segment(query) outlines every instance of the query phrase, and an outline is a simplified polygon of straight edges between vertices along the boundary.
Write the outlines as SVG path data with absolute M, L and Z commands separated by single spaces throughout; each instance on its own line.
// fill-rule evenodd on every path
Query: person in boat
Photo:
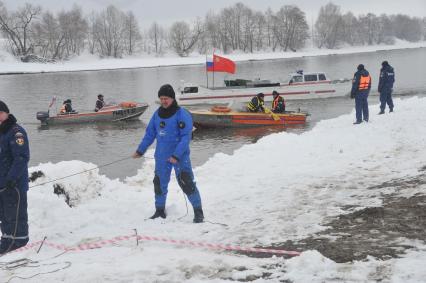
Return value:
M 272 93 L 273 97 L 272 105 L 271 109 L 273 113 L 284 113 L 285 111 L 285 103 L 284 99 L 280 96 L 278 92 L 274 90 Z
M 94 111 L 97 112 L 103 108 L 105 106 L 104 97 L 102 94 L 100 94 L 96 97 L 98 98 L 96 102 L 95 109 Z
M 357 72 L 355 74 L 352 82 L 351 97 L 355 99 L 356 116 L 356 120 L 353 124 L 361 124 L 363 121 L 368 122 L 369 120 L 368 97 L 371 87 L 371 78 L 368 71 L 365 68 L 363 64 L 359 64 L 357 68 Z
M 1 229 L 0 256 L 26 245 L 29 241 L 28 228 L 27 195 L 29 181 L 28 176 L 28 164 L 30 157 L 30 153 L 27 133 L 22 126 L 19 125 L 14 115 L 10 114 L 8 106 L 2 101 L 0 101 L 0 196 L 0 225 Z
M 392 98 L 393 85 L 395 80 L 395 75 L 393 67 L 387 61 L 383 61 L 381 71 L 380 69 L 380 74 L 378 87 L 378 91 L 380 94 L 380 110 L 379 115 L 385 113 L 386 103 L 389 108 L 389 112 L 393 112 L 394 106 Z
M 71 99 L 68 99 L 64 101 L 60 109 L 60 114 L 68 114 L 77 113 L 72 107 L 72 103 Z
M 152 116 L 148 125 L 144 136 L 136 151 L 133 155 L 133 158 L 139 158 L 143 156 L 151 144 L 156 140 L 155 159 L 155 176 L 153 181 L 154 185 L 155 199 L 155 213 L 149 218 L 154 219 L 159 217 L 166 218 L 165 208 L 169 182 L 172 168 L 174 169 L 179 186 L 187 196 L 194 210 L 194 223 L 200 223 L 204 221 L 204 216 L 200 194 L 195 182 L 190 159 L 190 150 L 189 146 L 192 136 L 193 123 L 191 114 L 185 109 L 178 106 L 173 88 L 170 84 L 165 84 L 158 90 L 158 95 L 161 105 Z
M 264 94 L 262 93 L 258 93 L 255 97 L 254 96 L 248 104 L 247 103 L 247 108 L 248 112 L 265 112 L 264 103 Z

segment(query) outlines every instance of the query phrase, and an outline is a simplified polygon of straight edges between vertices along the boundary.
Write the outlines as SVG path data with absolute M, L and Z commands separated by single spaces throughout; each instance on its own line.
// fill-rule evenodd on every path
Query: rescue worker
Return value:
M 29 242 L 28 229 L 27 199 L 28 181 L 28 163 L 30 157 L 28 139 L 25 130 L 18 124 L 16 119 L 13 115 L 9 113 L 9 109 L 3 101 L 0 101 L 0 198 L 0 225 L 2 236 L 1 235 L 0 256 L 25 245 Z
M 68 99 L 64 101 L 62 107 L 61 105 L 60 112 L 61 114 L 65 114 L 76 113 L 76 112 L 74 109 L 73 111 L 71 99 Z
M 356 120 L 353 124 L 359 124 L 363 122 L 363 120 L 367 122 L 369 121 L 368 97 L 371 87 L 371 78 L 368 71 L 365 68 L 363 64 L 359 64 L 357 68 L 357 72 L 355 74 L 352 82 L 351 97 L 355 99 L 356 116 Z
M 105 106 L 104 97 L 102 94 L 100 94 L 96 97 L 98 98 L 96 102 L 95 108 L 95 112 L 97 112 L 103 108 Z
M 380 75 L 379 79 L 378 90 L 380 94 L 380 103 L 381 101 L 379 115 L 385 113 L 384 109 L 385 111 L 386 103 L 389 107 L 389 112 L 393 112 L 394 106 L 392 98 L 393 85 L 395 80 L 395 75 L 393 67 L 389 65 L 388 61 L 383 61 L 382 63 L 382 67 L 380 71 Z
M 272 94 L 273 96 L 272 107 L 271 109 L 273 113 L 284 113 L 285 111 L 285 102 L 283 98 L 281 97 L 277 91 L 273 91 Z
M 155 159 L 155 176 L 153 181 L 155 194 L 155 204 L 156 212 L 149 218 L 154 219 L 159 217 L 166 218 L 165 208 L 169 182 L 172 168 L 174 168 L 177 180 L 179 185 L 187 196 L 194 210 L 194 223 L 200 223 L 204 221 L 204 216 L 202 208 L 201 198 L 195 182 L 190 159 L 190 149 L 189 145 L 192 137 L 192 133 L 193 123 L 191 114 L 183 108 L 179 107 L 175 99 L 175 93 L 173 88 L 170 84 L 165 84 L 159 89 L 158 94 L 161 105 L 155 112 L 151 118 L 146 130 L 146 133 L 133 156 L 134 158 L 138 158 L 144 155 L 149 146 L 156 140 Z
M 260 93 L 251 99 L 251 101 L 247 104 L 247 108 L 248 112 L 265 112 L 264 105 L 264 94 L 262 93 Z

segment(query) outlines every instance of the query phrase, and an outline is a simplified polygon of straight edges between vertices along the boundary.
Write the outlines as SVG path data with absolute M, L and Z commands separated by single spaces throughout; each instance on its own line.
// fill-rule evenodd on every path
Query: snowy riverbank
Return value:
M 206 58 L 204 55 L 194 54 L 188 57 L 183 58 L 175 55 L 165 55 L 162 57 L 157 57 L 150 55 L 129 57 L 121 59 L 100 59 L 95 56 L 89 54 L 85 54 L 66 62 L 60 62 L 53 64 L 29 63 L 23 63 L 18 61 L 9 54 L 0 50 L 0 74 L 40 73 L 47 72 L 86 71 L 98 70 L 119 69 L 167 66 L 201 64 L 205 64 Z M 328 49 L 306 48 L 298 52 L 251 53 L 237 53 L 226 55 L 229 58 L 236 61 L 263 60 L 317 56 L 372 52 L 397 49 L 426 48 L 426 41 L 413 43 L 397 40 L 396 45 L 378 45 L 370 46 L 348 47 L 332 50 Z
M 390 197 L 408 199 L 426 196 L 424 178 L 426 167 L 426 115 L 419 115 L 426 108 L 426 98 L 395 99 L 395 113 L 378 116 L 372 114 L 371 123 L 353 126 L 354 113 L 319 122 L 312 130 L 298 135 L 284 132 L 266 136 L 255 144 L 243 146 L 231 155 L 216 154 L 205 164 L 195 169 L 196 179 L 202 196 L 206 220 L 217 223 L 192 224 L 192 210 L 186 215 L 184 196 L 173 177 L 170 185 L 167 209 L 168 217 L 164 220 L 144 220 L 153 213 L 153 159 L 146 159 L 137 175 L 122 182 L 99 175 L 97 170 L 56 182 L 69 194 L 71 207 L 67 205 L 63 196 L 54 195 L 52 183 L 35 187 L 29 191 L 30 242 L 41 240 L 46 235 L 48 242 L 72 247 L 113 238 L 119 235 L 133 235 L 135 227 L 140 235 L 161 237 L 170 242 L 141 241 L 138 247 L 134 238 L 90 250 L 70 252 L 60 255 L 61 246 L 55 248 L 45 245 L 37 255 L 35 249 L 16 252 L 1 258 L 0 263 L 25 257 L 37 262 L 37 268 L 21 267 L 14 270 L 0 269 L 0 279 L 9 282 L 20 282 L 19 278 L 12 276 L 27 277 L 43 273 L 25 282 L 228 282 L 240 280 L 246 282 L 392 282 L 421 282 L 426 276 L 423 266 L 426 259 L 425 230 L 420 228 L 424 235 L 405 237 L 396 230 L 389 230 L 391 237 L 386 237 L 373 227 L 366 231 L 331 231 L 320 236 L 332 228 L 330 221 L 371 208 L 382 208 Z M 382 256 L 372 257 L 373 251 L 364 248 L 364 259 L 348 253 L 349 260 L 336 261 L 319 253 L 324 247 L 306 249 L 297 243 L 311 237 L 338 241 L 343 238 L 349 241 L 346 245 L 358 246 L 358 236 L 365 236 L 379 246 L 395 251 L 400 257 L 389 256 L 384 261 Z M 286 249 L 302 251 L 301 255 L 290 259 L 249 257 L 229 252 L 208 250 L 191 246 L 177 246 L 169 241 L 173 239 L 207 243 L 238 245 L 246 247 L 279 245 Z M 30 172 L 41 170 L 47 176 L 38 179 L 32 186 L 96 166 L 78 161 L 65 161 L 55 164 L 44 164 L 31 168 Z M 395 181 L 411 179 L 419 179 L 418 185 L 397 186 Z M 405 219 L 404 223 L 424 223 L 413 215 L 413 219 Z M 354 217 L 355 223 L 362 223 L 363 216 Z M 376 215 L 377 222 L 382 225 L 380 215 Z M 129 161 L 139 166 L 139 161 Z M 379 107 L 372 105 L 371 111 Z M 152 150 L 146 154 L 152 157 Z

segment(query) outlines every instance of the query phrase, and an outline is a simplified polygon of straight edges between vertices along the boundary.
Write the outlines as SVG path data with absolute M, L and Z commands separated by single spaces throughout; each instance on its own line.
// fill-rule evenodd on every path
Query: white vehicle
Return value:
M 333 81 L 327 78 L 326 74 L 322 72 L 317 72 L 303 73 L 303 70 L 298 72 L 289 74 L 289 79 L 287 83 L 273 82 L 266 80 L 243 80 L 239 79 L 235 80 L 225 80 L 225 87 L 208 88 L 203 86 L 188 84 L 183 85 L 176 97 L 180 105 L 211 104 L 224 104 L 235 101 L 238 102 L 248 102 L 254 96 L 259 93 L 264 93 L 265 97 L 265 101 L 272 101 L 272 92 L 276 91 L 285 99 L 305 99 L 324 98 L 342 96 L 350 94 L 351 84 L 349 79 Z

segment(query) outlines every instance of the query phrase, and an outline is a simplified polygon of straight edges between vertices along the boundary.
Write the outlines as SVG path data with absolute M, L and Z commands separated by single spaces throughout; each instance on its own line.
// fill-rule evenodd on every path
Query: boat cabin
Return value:
M 296 71 L 298 72 L 289 74 L 289 80 L 288 85 L 295 84 L 311 83 L 322 82 L 327 82 L 329 81 L 325 74 L 326 73 L 318 72 L 303 73 L 303 71 Z

